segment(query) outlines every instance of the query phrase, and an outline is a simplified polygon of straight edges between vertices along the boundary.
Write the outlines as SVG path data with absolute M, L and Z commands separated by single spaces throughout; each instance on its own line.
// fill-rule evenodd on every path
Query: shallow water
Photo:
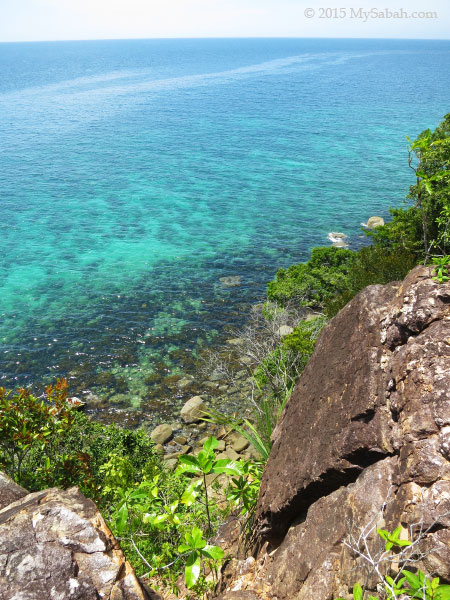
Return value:
M 195 360 L 204 347 L 227 338 L 229 328 L 241 324 L 249 305 L 264 297 L 265 285 L 280 267 L 306 259 L 312 246 L 326 244 L 329 231 L 345 231 L 353 248 L 362 243 L 360 223 L 375 214 L 387 217 L 387 206 L 400 204 L 412 179 L 407 163 L 405 135 L 416 136 L 423 128 L 434 127 L 449 109 L 450 51 L 449 41 L 236 39 L 232 40 L 157 40 L 0 44 L 0 382 L 2 386 L 28 385 L 68 374 L 72 392 L 84 398 L 89 389 L 101 397 L 94 408 L 101 419 L 122 418 L 131 424 L 170 413 L 193 389 L 179 390 L 173 377 L 196 372 Z M 240 285 L 227 287 L 220 278 L 240 275 Z

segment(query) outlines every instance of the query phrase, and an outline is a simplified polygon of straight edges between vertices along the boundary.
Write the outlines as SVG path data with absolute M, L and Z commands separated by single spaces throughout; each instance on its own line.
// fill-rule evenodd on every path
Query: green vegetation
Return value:
M 305 307 L 319 308 L 337 292 L 346 290 L 348 272 L 355 260 L 355 253 L 350 250 L 331 247 L 317 247 L 312 250 L 311 257 L 308 262 L 290 266 L 287 270 L 281 269 L 277 272 L 275 280 L 269 283 L 267 295 L 269 300 L 284 305 L 289 301 L 296 301 Z
M 67 398 L 67 381 L 62 379 L 54 386 L 47 386 L 45 398 L 37 398 L 28 391 L 20 388 L 15 394 L 0 387 L 0 468 L 29 490 L 33 491 L 52 486 L 66 488 L 76 484 L 87 495 L 98 501 L 110 498 L 112 492 L 108 491 L 100 498 L 100 492 L 105 476 L 101 466 L 113 455 L 120 456 L 127 466 L 130 483 L 139 480 L 143 474 L 159 465 L 159 459 L 153 450 L 153 444 L 145 432 L 125 430 L 113 425 L 106 426 L 92 421 L 76 409 Z M 111 481 L 111 490 L 116 482 Z
M 450 250 L 450 112 L 444 118 L 441 124 L 432 132 L 428 129 L 421 133 L 415 141 L 408 140 L 409 165 L 414 172 L 416 181 L 410 188 L 410 192 L 407 198 L 413 204 L 409 208 L 391 210 L 392 221 L 377 229 L 371 234 L 375 244 L 394 249 L 406 249 L 415 253 L 420 261 L 427 261 L 430 256 L 435 255 L 446 256 Z
M 77 484 L 87 496 L 95 500 L 137 573 L 151 576 L 176 591 L 180 574 L 184 572 L 186 587 L 197 597 L 216 581 L 215 574 L 225 554 L 219 547 L 209 544 L 207 538 L 212 537 L 233 507 L 243 512 L 254 511 L 258 493 L 261 469 L 247 462 L 216 458 L 217 439 L 210 437 L 197 456 L 180 456 L 177 472 L 168 472 L 153 449 L 153 443 L 144 431 L 128 431 L 112 425 L 106 426 L 92 421 L 82 414 L 67 396 L 67 382 L 59 379 L 55 386 L 47 386 L 44 398 L 37 398 L 26 390 L 20 389 L 15 393 L 0 388 L 0 469 L 31 491 L 56 486 L 64 488 Z M 226 478 L 220 482 L 210 480 L 220 475 Z

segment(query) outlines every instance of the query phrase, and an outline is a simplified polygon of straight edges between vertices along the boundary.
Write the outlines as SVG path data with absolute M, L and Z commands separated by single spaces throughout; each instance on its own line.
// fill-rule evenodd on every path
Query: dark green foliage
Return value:
M 347 275 L 345 290 L 337 293 L 325 301 L 323 307 L 326 315 L 330 318 L 336 314 L 360 291 L 369 285 L 384 284 L 398 280 L 402 280 L 417 263 L 417 258 L 415 254 L 405 249 L 389 250 L 379 246 L 368 246 L 355 253 L 356 258 Z
M 97 487 L 104 483 L 104 474 L 101 470 L 101 466 L 107 462 L 113 454 L 126 459 L 130 466 L 130 477 L 133 483 L 140 481 L 143 475 L 151 476 L 160 466 L 160 460 L 158 456 L 153 450 L 154 445 L 149 436 L 144 430 L 127 430 L 114 425 L 105 425 L 93 421 L 81 413 L 76 413 L 72 427 L 66 436 L 60 440 L 60 448 L 67 453 L 82 452 L 87 456 L 91 475 Z M 78 484 L 87 494 L 88 490 L 83 489 L 84 481 L 74 481 L 71 485 Z M 107 499 L 102 493 L 102 503 Z M 57 481 L 47 484 L 59 485 Z
M 386 249 L 388 251 L 398 251 L 416 253 L 418 263 L 423 255 L 423 236 L 422 217 L 420 209 L 416 205 L 406 209 L 402 208 L 397 209 L 391 208 L 389 210 L 393 220 L 384 225 L 365 232 L 372 240 L 374 244 Z
M 280 269 L 277 273 L 275 279 L 268 284 L 268 291 L 267 295 L 269 300 L 284 305 L 291 300 L 296 300 L 301 306 L 318 308 L 338 291 L 344 291 L 346 284 L 346 276 L 355 259 L 355 253 L 350 250 L 331 247 L 317 247 L 312 250 L 311 258 L 308 262 L 290 266 L 288 269 Z

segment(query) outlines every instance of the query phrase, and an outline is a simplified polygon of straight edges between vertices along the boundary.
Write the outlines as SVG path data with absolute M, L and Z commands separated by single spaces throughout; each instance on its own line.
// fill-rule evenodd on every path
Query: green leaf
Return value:
M 212 436 L 208 438 L 208 439 L 203 445 L 203 450 L 208 454 L 214 450 L 219 444 L 218 440 L 214 437 Z
M 397 526 L 399 527 L 395 528 L 390 537 L 395 539 L 396 538 L 397 540 L 402 530 L 402 526 Z
M 138 489 L 134 491 L 129 495 L 130 500 L 131 499 L 139 499 L 146 498 L 149 496 L 148 495 L 147 491 Z
M 201 551 L 202 554 L 210 558 L 215 560 L 219 560 L 223 558 L 225 554 L 223 550 L 220 547 L 212 545 L 206 545 Z
M 407 540 L 396 539 L 395 544 L 398 546 L 402 547 L 406 547 L 411 545 L 411 542 Z
M 211 470 L 213 463 L 213 461 L 210 456 L 203 452 L 203 451 L 198 454 L 197 459 L 198 457 L 198 463 L 203 474 L 209 474 Z
M 408 571 L 402 569 L 402 573 L 412 589 L 414 590 L 418 590 L 421 586 L 422 585 L 419 577 Z
M 168 514 L 160 514 L 153 519 L 153 523 L 152 523 L 154 526 L 158 526 L 168 520 L 169 516 Z
M 440 585 L 436 590 L 434 594 L 434 599 L 437 600 L 450 600 L 450 585 Z
M 203 538 L 203 532 L 197 527 L 193 527 L 192 531 L 191 532 L 191 540 L 192 546 L 190 547 L 197 549 L 202 549 L 206 546 L 206 542 Z
M 230 475 L 240 476 L 243 472 L 242 466 L 238 462 L 228 459 L 219 459 L 213 463 L 212 468 L 212 473 L 226 473 Z
M 202 469 L 197 458 L 189 455 L 185 455 L 179 457 L 180 464 L 177 470 L 177 474 L 180 474 L 186 472 L 194 474 L 202 474 Z
M 363 595 L 363 591 L 361 586 L 359 583 L 355 583 L 353 589 L 353 596 L 354 600 L 362 600 Z
M 123 504 L 119 511 L 118 512 L 115 521 L 116 526 L 118 533 L 123 533 L 125 530 L 127 525 L 128 519 L 128 508 L 126 504 Z
M 188 558 L 185 568 L 185 579 L 186 585 L 188 589 L 192 588 L 198 580 L 200 573 L 200 559 L 197 553 L 192 553 Z
M 187 506 L 191 506 L 199 495 L 200 493 L 200 487 L 202 483 L 201 480 L 198 480 L 188 486 L 184 492 L 181 498 L 181 503 Z
M 198 470 L 199 466 L 199 462 L 197 458 L 191 455 L 184 455 L 179 457 L 179 460 L 180 464 L 188 466 L 196 467 Z

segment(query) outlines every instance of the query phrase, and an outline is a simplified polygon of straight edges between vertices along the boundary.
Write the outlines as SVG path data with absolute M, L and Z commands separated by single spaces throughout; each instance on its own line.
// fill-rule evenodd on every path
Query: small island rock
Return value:
M 366 226 L 369 229 L 373 229 L 377 227 L 382 226 L 385 224 L 383 217 L 373 216 L 368 219 Z

